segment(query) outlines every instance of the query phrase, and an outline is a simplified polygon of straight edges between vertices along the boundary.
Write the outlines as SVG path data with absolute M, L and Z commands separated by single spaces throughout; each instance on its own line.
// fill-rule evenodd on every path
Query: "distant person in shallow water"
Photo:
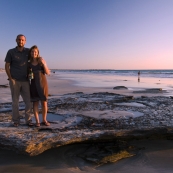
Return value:
M 140 71 L 138 71 L 138 82 L 140 82 Z
M 35 45 L 31 47 L 29 51 L 29 56 L 30 62 L 28 68 L 28 76 L 30 80 L 30 88 L 31 102 L 33 102 L 33 110 L 36 121 L 36 127 L 38 127 L 40 126 L 39 115 L 39 111 L 38 107 L 39 105 L 39 101 L 41 101 L 42 109 L 42 124 L 46 126 L 49 126 L 50 124 L 47 120 L 47 103 L 48 91 L 48 87 L 47 80 L 45 74 L 49 75 L 50 73 L 45 60 L 39 56 L 39 50 L 37 46 Z

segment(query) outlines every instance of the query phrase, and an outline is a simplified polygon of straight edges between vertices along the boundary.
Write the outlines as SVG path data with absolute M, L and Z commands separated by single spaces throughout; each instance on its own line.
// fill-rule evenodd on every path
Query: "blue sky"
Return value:
M 66 69 L 172 69 L 173 63 L 173 0 L 0 0 L 0 67 L 4 68 L 4 59 L 8 50 L 16 46 L 15 38 L 19 34 L 24 34 L 27 39 L 26 48 L 35 45 L 39 46 L 41 56 L 47 61 L 49 68 Z

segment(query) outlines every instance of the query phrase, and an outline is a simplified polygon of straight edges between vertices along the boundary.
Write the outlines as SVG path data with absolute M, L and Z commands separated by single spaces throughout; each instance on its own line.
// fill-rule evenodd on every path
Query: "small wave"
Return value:
M 95 74 L 110 75 L 114 75 L 112 74 L 123 76 L 137 76 L 139 70 L 120 70 L 104 69 L 94 69 L 78 70 L 72 70 L 64 69 L 66 70 L 60 69 L 52 69 L 54 70 L 50 70 L 55 73 L 61 72 L 66 73 L 74 73 L 91 74 Z M 173 70 L 140 70 L 140 76 L 147 77 L 164 78 L 173 78 Z

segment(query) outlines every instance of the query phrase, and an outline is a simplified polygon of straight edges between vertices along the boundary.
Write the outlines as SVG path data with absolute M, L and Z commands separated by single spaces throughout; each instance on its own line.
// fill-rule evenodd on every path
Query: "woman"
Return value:
M 46 64 L 45 60 L 40 57 L 39 54 L 39 50 L 37 46 L 35 45 L 31 47 L 29 51 L 29 61 L 30 59 L 29 68 L 30 87 L 31 98 L 31 102 L 33 102 L 33 110 L 36 121 L 36 127 L 38 127 L 40 126 L 39 115 L 39 111 L 38 107 L 39 105 L 39 101 L 41 101 L 42 109 L 42 124 L 46 126 L 48 126 L 51 124 L 47 121 L 46 116 L 47 118 L 47 103 L 48 91 L 48 87 L 46 78 L 45 74 L 49 75 L 50 73 L 50 72 Z

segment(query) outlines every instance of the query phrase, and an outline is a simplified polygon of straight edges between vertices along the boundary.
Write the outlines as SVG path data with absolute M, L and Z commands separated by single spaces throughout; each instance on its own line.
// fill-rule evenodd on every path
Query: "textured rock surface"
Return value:
M 118 89 L 116 90 L 121 89 L 129 89 L 127 87 L 123 86 L 117 86 L 112 89 Z
M 151 88 L 153 89 L 148 89 L 136 91 L 133 91 L 133 93 L 151 93 L 153 94 L 156 93 L 154 94 L 159 93 L 167 93 L 167 91 L 166 90 L 162 90 L 162 88 Z
M 0 104 L 0 147 L 14 150 L 18 152 L 32 156 L 37 155 L 48 149 L 68 144 L 80 142 L 114 141 L 119 139 L 127 140 L 147 138 L 166 138 L 173 139 L 173 116 L 172 107 L 173 99 L 166 97 L 144 97 L 136 98 L 119 95 L 112 93 L 100 93 L 86 94 L 79 92 L 81 93 L 70 93 L 65 95 L 60 98 L 53 98 L 48 101 L 49 108 L 48 119 L 52 125 L 48 127 L 42 126 L 38 128 L 34 127 L 33 128 L 27 127 L 24 123 L 24 105 L 22 101 L 20 104 L 21 124 L 18 128 L 12 126 L 11 119 L 11 103 Z M 113 157 L 108 159 L 114 159 Z

